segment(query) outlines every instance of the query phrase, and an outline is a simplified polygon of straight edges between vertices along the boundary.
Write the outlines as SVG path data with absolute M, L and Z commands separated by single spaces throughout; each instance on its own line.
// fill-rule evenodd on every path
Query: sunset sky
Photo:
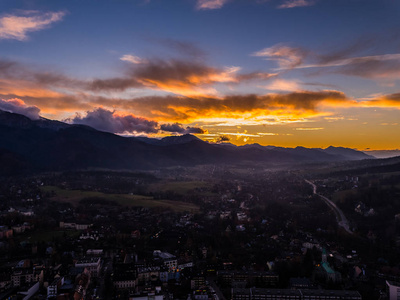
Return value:
M 191 133 L 204 140 L 213 141 L 226 137 L 234 144 L 254 143 L 288 147 L 302 146 L 311 147 L 343 146 L 360 149 L 400 149 L 400 1 L 394 0 L 0 0 L 0 109 L 24 114 L 33 119 L 41 117 L 92 126 L 97 129 L 125 135 L 144 135 L 152 137 Z

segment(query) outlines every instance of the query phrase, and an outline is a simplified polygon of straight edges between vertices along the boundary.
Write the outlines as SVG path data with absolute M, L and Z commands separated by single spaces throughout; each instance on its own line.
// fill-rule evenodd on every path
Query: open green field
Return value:
M 70 203 L 75 206 L 79 205 L 80 200 L 87 198 L 99 198 L 114 202 L 120 205 L 125 206 L 136 206 L 153 208 L 154 207 L 169 208 L 176 211 L 198 211 L 199 207 L 193 204 L 179 201 L 165 200 L 155 200 L 151 197 L 143 196 L 139 195 L 117 194 L 107 194 L 93 191 L 71 190 L 62 189 L 58 187 L 54 186 L 45 186 L 41 187 L 43 193 L 49 192 L 53 192 L 56 194 L 49 199 L 61 202 L 66 202 Z
M 169 182 L 153 184 L 149 186 L 149 190 L 154 192 L 158 191 L 163 192 L 171 191 L 181 195 L 186 195 L 194 191 L 195 189 L 200 188 L 206 188 L 210 186 L 210 184 L 206 182 L 202 181 L 179 181 L 173 182 Z M 197 192 L 198 194 L 202 194 L 201 192 Z
M 356 195 L 357 191 L 355 190 L 345 190 L 337 192 L 332 195 L 331 200 L 336 203 L 338 203 L 342 202 L 347 198 L 351 196 Z
M 61 238 L 65 236 L 76 238 L 79 237 L 80 233 L 79 231 L 58 230 L 49 230 L 41 231 L 37 230 L 30 234 L 29 242 L 36 242 L 43 241 L 45 242 L 52 241 L 53 238 Z

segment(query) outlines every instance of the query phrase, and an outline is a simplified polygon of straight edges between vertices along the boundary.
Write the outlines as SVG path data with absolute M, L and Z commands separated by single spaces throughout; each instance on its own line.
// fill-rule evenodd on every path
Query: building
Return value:
M 38 283 L 40 282 L 35 282 L 37 283 L 34 283 L 25 287 L 19 289 L 17 298 L 20 299 L 27 300 L 31 298 L 38 292 L 40 284 Z M 19 295 L 20 297 L 18 297 Z
M 14 287 L 18 287 L 23 286 L 26 284 L 34 283 L 39 281 L 41 276 L 41 273 L 31 269 L 19 269 L 15 271 L 14 271 L 12 275 L 11 276 L 11 282 Z
M 72 229 L 81 230 L 85 230 L 89 229 L 92 225 L 92 224 L 81 223 L 67 222 L 60 221 L 59 226 L 61 227 L 59 228 Z
M 387 288 L 388 292 L 389 300 L 395 300 L 400 299 L 400 283 L 392 281 L 386 281 Z
M 119 264 L 115 265 L 115 268 L 113 274 L 113 283 L 115 288 L 120 289 L 124 289 L 135 290 L 138 284 L 138 280 L 137 273 L 135 265 L 131 263 L 127 264 L 123 263 L 125 264 Z
M 86 251 L 86 255 L 91 256 L 102 256 L 103 254 L 103 249 L 89 249 Z
M 178 264 L 177 259 L 175 256 L 167 252 L 162 252 L 159 250 L 157 250 L 153 252 L 153 256 L 156 257 L 157 257 L 162 260 L 164 265 L 168 267 L 169 271 L 176 271 L 177 269 Z
M 118 276 L 118 277 L 114 279 L 113 283 L 115 288 L 120 289 L 135 289 L 137 285 L 137 280 L 138 279 L 127 276 L 126 277 L 122 276 Z
M 300 291 L 302 295 L 302 300 L 323 300 L 327 299 L 334 300 L 361 300 L 362 298 L 359 292 L 358 291 L 338 290 L 324 290 L 306 289 L 302 289 L 298 291 Z
M 5 239 L 11 238 L 13 235 L 13 230 L 8 228 L 7 226 L 0 226 L 0 239 L 4 238 Z
M 194 276 L 191 280 L 191 289 L 199 289 L 200 287 L 204 287 L 206 283 L 205 281 L 205 277 L 203 276 Z
M 307 278 L 290 278 L 290 280 L 289 285 L 291 289 L 311 289 L 312 287 L 312 285 L 309 279 Z
M 57 277 L 59 278 L 55 278 L 53 282 L 47 287 L 47 298 L 53 298 L 57 297 L 59 289 L 64 283 L 64 277 Z
M 318 277 L 326 281 L 327 282 L 329 281 L 334 282 L 338 282 L 342 281 L 340 272 L 335 271 L 330 265 L 328 261 L 327 260 L 327 254 L 325 249 L 323 249 L 322 252 L 322 259 L 321 263 L 318 268 L 317 268 L 315 273 L 316 277 Z
M 137 273 L 138 281 L 141 282 L 145 282 L 156 281 L 159 279 L 160 275 L 160 268 L 159 266 L 156 266 L 152 267 L 143 267 L 137 268 Z
M 273 300 L 362 300 L 361 295 L 357 291 L 335 290 L 323 290 L 301 289 L 296 290 L 290 289 L 265 289 L 252 288 L 248 289 L 232 289 L 232 300 L 260 300 L 264 299 Z
M 241 282 L 252 286 L 261 287 L 276 287 L 279 281 L 279 276 L 272 272 L 240 271 L 223 270 L 217 272 L 218 277 L 219 281 L 228 286 L 232 286 L 232 283 L 236 283 Z
M 84 258 L 79 260 L 75 263 L 75 267 L 78 268 L 85 268 L 89 271 L 90 271 L 91 276 L 95 277 L 99 276 L 101 268 L 101 258 L 99 257 L 92 257 L 90 258 Z
M 150 291 L 140 293 L 129 295 L 129 299 L 141 300 L 162 300 L 164 299 L 163 295 L 161 291 L 161 287 L 158 286 L 156 287 Z

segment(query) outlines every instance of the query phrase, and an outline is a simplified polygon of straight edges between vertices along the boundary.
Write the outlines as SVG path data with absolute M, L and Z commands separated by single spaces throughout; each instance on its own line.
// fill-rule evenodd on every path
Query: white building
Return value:
M 178 261 L 177 263 L 177 258 L 173 255 L 167 252 L 161 252 L 160 250 L 156 250 L 153 252 L 153 256 L 161 258 L 165 266 L 167 266 L 170 271 L 174 271 L 177 269 Z
M 400 283 L 395 282 L 391 281 L 386 281 L 387 287 L 388 288 L 389 300 L 395 300 L 400 299 Z
M 79 260 L 75 263 L 75 267 L 77 267 L 86 268 L 89 272 L 90 270 L 91 276 L 98 277 L 101 269 L 101 258 L 99 257 L 92 257 L 90 258 L 84 258 Z
M 24 300 L 28 300 L 29 299 L 37 293 L 39 289 L 40 284 L 38 283 L 40 282 L 36 282 L 36 283 L 31 285 L 31 286 L 24 290 L 19 290 L 17 295 L 24 296 L 22 299 Z

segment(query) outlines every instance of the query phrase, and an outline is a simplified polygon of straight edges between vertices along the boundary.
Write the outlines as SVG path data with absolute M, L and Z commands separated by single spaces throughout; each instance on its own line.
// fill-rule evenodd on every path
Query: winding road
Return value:
M 347 219 L 341 209 L 338 208 L 335 203 L 326 197 L 317 193 L 317 189 L 316 185 L 312 182 L 308 180 L 304 180 L 313 187 L 313 194 L 314 194 L 320 197 L 334 212 L 339 226 L 341 226 L 344 230 L 350 234 L 353 234 L 353 231 L 351 231 L 348 220 Z

